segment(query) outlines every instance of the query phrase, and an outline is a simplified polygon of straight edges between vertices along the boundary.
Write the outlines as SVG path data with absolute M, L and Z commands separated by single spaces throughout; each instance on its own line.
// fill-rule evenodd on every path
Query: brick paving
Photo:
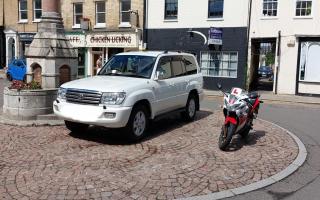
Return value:
M 239 137 L 234 137 L 229 152 L 223 152 L 218 149 L 217 142 L 223 118 L 220 112 L 214 114 L 206 111 L 202 111 L 198 114 L 197 121 L 187 124 L 181 122 L 179 118 L 173 117 L 154 123 L 149 137 L 139 144 L 128 144 L 118 130 L 109 130 L 97 127 L 92 127 L 85 133 L 70 133 L 64 126 L 48 127 L 23 127 L 0 125 L 0 199 L 127 199 L 168 199 L 181 198 L 207 194 L 243 186 L 271 176 L 286 168 L 296 157 L 298 153 L 298 148 L 294 141 L 282 130 L 267 123 L 257 120 L 246 143 Z

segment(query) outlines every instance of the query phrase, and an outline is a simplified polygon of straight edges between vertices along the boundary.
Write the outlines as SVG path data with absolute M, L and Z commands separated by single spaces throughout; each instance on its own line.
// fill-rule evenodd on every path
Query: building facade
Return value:
M 41 18 L 42 12 L 41 0 L 25 0 L 7 1 L 3 0 L 2 4 L 4 17 L 3 18 L 3 22 L 5 41 L 5 56 L 6 54 L 5 63 L 6 66 L 12 59 L 17 58 L 23 58 L 25 53 L 26 47 L 32 42 L 33 38 L 36 33 L 38 29 L 38 24 Z
M 5 38 L 3 30 L 4 31 L 4 0 L 3 0 L 1 1 L 0 2 L 0 69 L 4 67 L 5 65 L 5 59 L 6 61 L 5 54 L 6 53 L 5 50 L 6 46 L 5 45 Z
M 248 32 L 249 0 L 201 0 L 197 1 L 191 0 L 177 1 L 179 0 L 146 0 L 146 13 L 147 18 L 146 23 L 145 37 L 144 37 L 148 50 L 172 50 L 183 51 L 192 53 L 196 56 L 204 76 L 204 87 L 207 89 L 216 89 L 216 83 L 219 82 L 226 88 L 236 87 L 245 87 L 246 73 Z
M 97 60 L 101 57 L 104 62 L 117 53 L 134 50 L 143 50 L 143 45 L 142 41 L 143 33 L 143 22 L 144 4 L 143 0 L 65 0 L 61 2 L 61 11 L 67 36 L 74 47 L 78 48 L 79 60 L 78 77 L 83 77 L 95 75 L 97 72 Z
M 256 72 L 258 65 L 257 57 L 254 55 L 256 43 L 268 41 L 275 43 L 275 65 L 274 72 L 275 76 L 273 90 L 275 93 L 284 94 L 320 95 L 320 18 L 320 2 L 315 0 L 293 0 L 289 1 L 269 0 L 252 1 L 252 11 L 250 29 L 248 72 L 249 83 L 254 82 Z

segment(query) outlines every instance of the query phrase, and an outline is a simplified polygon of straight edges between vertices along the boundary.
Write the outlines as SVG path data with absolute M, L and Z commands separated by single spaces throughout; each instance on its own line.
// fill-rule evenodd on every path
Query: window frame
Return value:
M 107 11 L 106 6 L 106 2 L 104 1 L 96 1 L 95 4 L 95 28 L 100 27 L 106 27 L 106 13 Z M 100 14 L 104 14 L 104 23 L 99 23 L 98 20 L 98 15 Z M 98 4 L 100 4 L 103 3 L 104 7 L 104 12 L 98 12 Z
M 24 23 L 28 22 L 28 1 L 26 0 L 20 0 L 18 1 L 18 5 L 19 21 L 20 23 Z M 26 10 L 21 10 L 21 2 L 26 2 Z M 22 15 L 21 14 L 22 12 L 26 12 L 26 19 L 22 19 Z
M 132 7 L 132 3 L 131 0 L 120 0 L 120 7 L 119 11 L 120 17 L 119 19 L 120 23 L 120 27 L 131 27 L 131 13 L 130 11 Z M 130 2 L 130 9 L 128 10 L 122 10 L 122 6 L 123 2 Z M 123 16 L 122 15 L 126 13 L 130 14 L 129 15 L 129 21 L 127 22 L 122 20 Z
M 226 78 L 238 78 L 239 62 L 239 52 L 237 51 L 201 51 L 200 54 L 200 70 L 204 77 L 209 77 Z M 219 53 L 220 57 L 219 62 L 219 71 L 222 70 L 235 71 L 235 76 L 215 75 L 210 75 L 209 69 L 215 69 L 215 67 L 203 67 L 203 62 L 204 62 L 202 58 L 204 53 L 207 53 L 208 55 L 214 53 Z M 221 69 L 223 62 L 228 62 L 228 68 L 224 69 L 223 66 Z M 223 60 L 223 55 L 225 54 L 229 54 L 229 60 Z M 237 58 L 234 62 L 231 58 L 231 54 L 236 54 Z M 236 63 L 236 69 L 231 69 L 230 67 L 232 62 L 235 63 Z M 210 61 L 212 60 L 213 62 L 213 59 L 209 59 L 209 56 L 207 60 L 204 60 L 208 63 L 212 63 Z M 204 74 L 203 71 L 208 71 L 208 73 Z M 230 75 L 230 72 L 229 73 Z
M 179 6 L 178 0 L 165 0 L 164 3 L 164 20 L 168 21 L 172 20 L 170 21 L 174 21 L 178 20 Z M 176 15 L 167 15 L 167 12 L 168 4 L 174 4 L 172 5 L 176 4 Z M 174 1 L 176 2 L 173 2 Z
M 294 18 L 312 18 L 313 16 L 313 8 L 314 4 L 313 0 L 295 0 L 294 13 Z M 298 2 L 311 2 L 310 15 L 301 15 L 301 10 L 302 12 L 303 8 L 299 8 L 300 12 L 300 15 L 297 15 L 297 11 L 298 7 L 296 6 L 298 6 Z M 304 11 L 307 12 L 307 6 Z
M 207 14 L 208 19 L 223 19 L 224 15 L 224 0 L 208 0 L 208 16 Z M 222 15 L 220 16 L 210 16 L 210 3 L 212 2 L 214 5 L 215 1 L 222 1 L 223 6 L 222 7 Z
M 36 22 L 40 22 L 41 18 L 40 16 L 40 18 L 36 18 L 36 12 L 39 11 L 41 12 L 41 17 L 42 15 L 42 0 L 39 0 L 40 2 L 41 7 L 40 8 L 36 8 L 36 1 L 38 0 L 33 0 L 33 21 Z
M 79 24 L 76 23 L 76 17 L 79 16 L 81 15 L 79 14 L 80 13 L 76 13 L 76 5 L 81 5 L 82 9 L 81 16 L 80 19 L 83 18 L 83 3 L 81 2 L 77 2 L 73 3 L 73 24 L 72 28 L 81 28 L 81 19 Z
M 261 14 L 263 18 L 274 18 L 278 17 L 278 13 L 279 7 L 278 0 L 262 0 L 262 10 Z M 271 10 L 271 12 L 275 10 L 276 12 L 276 15 L 272 15 L 264 14 L 264 11 L 266 10 L 267 14 L 269 10 L 270 12 Z M 276 9 L 274 9 L 273 4 L 275 3 L 276 5 Z M 267 4 L 267 9 L 266 9 L 264 9 L 264 5 Z M 270 7 L 271 5 L 271 9 Z M 265 2 L 266 1 L 268 2 Z

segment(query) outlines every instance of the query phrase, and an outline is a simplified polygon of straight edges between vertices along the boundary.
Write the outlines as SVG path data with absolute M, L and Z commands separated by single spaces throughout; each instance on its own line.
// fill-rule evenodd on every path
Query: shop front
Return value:
M 102 58 L 102 63 L 104 63 L 115 54 L 127 51 L 135 50 L 139 50 L 140 38 L 140 32 L 119 32 L 98 32 L 100 33 L 92 32 L 88 33 L 78 32 L 69 32 L 65 34 L 67 38 L 74 47 L 78 49 L 78 78 L 96 75 L 97 71 L 97 62 L 100 57 Z

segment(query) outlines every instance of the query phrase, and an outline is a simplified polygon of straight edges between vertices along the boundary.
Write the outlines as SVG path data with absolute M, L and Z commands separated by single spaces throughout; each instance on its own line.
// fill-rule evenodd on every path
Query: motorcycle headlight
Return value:
M 58 93 L 57 98 L 62 100 L 66 100 L 66 97 L 67 89 L 63 88 L 60 87 L 58 91 Z
M 116 93 L 112 93 L 106 92 L 108 93 L 103 93 L 102 96 L 101 100 L 101 104 L 114 105 L 118 105 L 122 104 L 125 99 L 126 95 L 126 93 L 122 92 Z

